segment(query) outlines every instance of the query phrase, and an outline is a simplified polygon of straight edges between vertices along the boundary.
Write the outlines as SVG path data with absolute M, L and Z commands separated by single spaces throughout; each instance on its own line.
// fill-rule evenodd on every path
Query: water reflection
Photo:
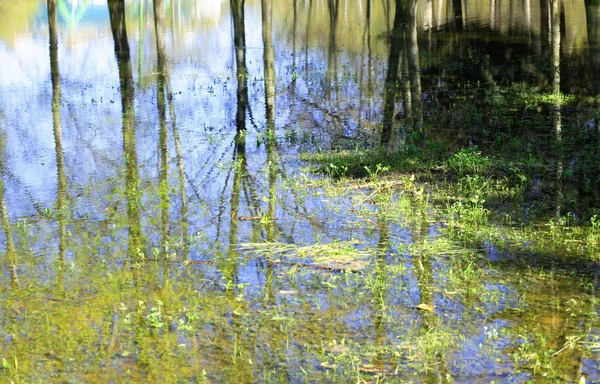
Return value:
M 421 78 L 419 59 L 419 52 L 415 19 L 416 1 L 397 1 L 393 28 L 391 34 L 391 39 L 386 79 L 386 85 L 384 91 L 383 124 L 381 139 L 382 145 L 389 146 L 391 152 L 395 152 L 399 147 L 398 136 L 394 142 L 390 142 L 393 134 L 399 135 L 400 127 L 393 124 L 395 120 L 404 120 L 395 115 L 395 105 L 399 95 L 398 83 L 402 81 L 402 111 L 397 114 L 405 114 L 409 126 L 415 128 L 417 132 L 423 129 Z
M 138 157 L 136 146 L 136 123 L 134 105 L 135 99 L 134 82 L 132 70 L 130 49 L 127 34 L 125 15 L 125 4 L 123 0 L 110 0 L 108 4 L 110 16 L 110 23 L 114 41 L 114 52 L 117 59 L 119 78 L 119 86 L 121 98 L 122 120 L 123 151 L 125 162 L 125 182 L 129 238 L 129 257 L 134 260 L 145 252 L 143 244 L 140 219 L 141 201 L 139 182 Z
M 11 284 L 20 286 L 17 267 L 17 256 L 8 209 L 6 201 L 6 188 L 5 184 L 6 170 L 6 139 L 4 135 L 0 138 L 0 169 L 2 173 L 0 176 L 0 212 L 2 223 L 2 227 L 4 232 L 6 245 L 6 259 L 7 263 L 10 267 L 11 275 Z
M 168 171 L 168 135 L 166 109 L 167 100 L 172 99 L 172 95 L 167 92 L 169 79 L 168 74 L 165 40 L 165 32 L 164 27 L 165 23 L 164 6 L 162 0 L 155 0 L 153 3 L 154 9 L 157 61 L 158 74 L 157 81 L 157 102 L 159 127 L 159 155 L 160 159 L 159 184 L 159 192 L 160 199 L 159 203 L 161 212 L 160 224 L 161 230 L 161 251 L 163 258 L 167 258 L 169 250 L 169 194 Z M 172 111 L 172 105 L 168 108 Z
M 417 204 L 400 189 L 390 199 L 404 208 L 405 216 L 388 216 L 378 198 L 383 189 L 376 176 L 365 185 L 334 193 L 326 182 L 305 178 L 298 152 L 384 146 L 389 154 L 440 148 L 440 159 L 448 152 L 469 147 L 495 154 L 523 155 L 542 170 L 536 180 L 525 180 L 519 208 L 502 201 L 498 209 L 522 222 L 561 219 L 568 212 L 584 221 L 598 211 L 598 144 L 590 137 L 600 137 L 598 118 L 592 109 L 597 92 L 598 8 L 577 0 L 569 8 L 556 0 L 514 2 L 462 0 L 359 1 L 329 0 L 132 1 L 85 2 L 47 1 L 47 17 L 31 23 L 33 12 L 14 13 L 24 22 L 10 25 L 8 35 L 2 22 L 8 2 L 0 0 L 0 129 L 0 210 L 6 255 L 6 306 L 19 299 L 18 282 L 26 280 L 33 299 L 53 295 L 41 308 L 47 319 L 22 316 L 29 302 L 17 305 L 12 318 L 0 309 L 0 331 L 18 338 L 35 329 L 37 341 L 53 335 L 52 327 L 69 330 L 63 337 L 70 338 L 78 322 L 57 323 L 65 307 L 84 306 L 79 323 L 93 330 L 85 337 L 96 346 L 83 353 L 44 351 L 44 359 L 58 361 L 72 355 L 82 367 L 106 362 L 93 373 L 109 382 L 125 372 L 134 372 L 127 380 L 167 381 L 180 373 L 185 380 L 201 382 L 203 369 L 209 379 L 314 381 L 347 377 L 393 378 L 401 371 L 417 381 L 431 382 L 450 377 L 465 381 L 493 379 L 519 382 L 531 379 L 534 358 L 554 366 L 561 380 L 599 374 L 581 348 L 569 355 L 562 349 L 577 332 L 595 341 L 597 318 L 577 311 L 571 323 L 567 313 L 581 302 L 594 314 L 594 283 L 552 279 L 527 285 L 530 271 L 510 271 L 456 261 L 455 254 L 484 255 L 479 249 L 420 248 L 440 240 L 435 206 Z M 363 249 L 369 256 L 347 263 L 344 253 L 304 257 L 296 247 L 346 243 L 345 253 Z M 530 344 L 542 340 L 555 356 L 534 356 Z M 244 243 L 276 245 L 284 249 L 260 253 Z M 1 350 L 30 357 L 27 352 L 13 346 L 6 341 Z M 49 245 L 58 240 L 58 263 L 54 263 Z M 35 53 L 49 41 L 50 60 Z M 482 273 L 467 284 L 459 279 L 466 273 Z M 57 271 L 57 283 L 45 276 L 47 270 Z M 576 358 L 578 372 L 564 368 Z M 572 105 L 559 95 L 574 97 Z
M 59 230 L 58 234 L 59 242 L 59 262 L 57 266 L 58 273 L 59 285 L 63 286 L 64 276 L 64 272 L 66 268 L 66 222 L 69 208 L 67 205 L 67 181 L 65 173 L 65 166 L 62 136 L 61 113 L 61 93 L 60 74 L 58 58 L 58 49 L 57 8 L 55 0 L 48 0 L 47 6 L 48 10 L 49 37 L 50 43 L 50 60 L 52 91 L 52 106 L 53 128 L 57 174 L 57 189 L 56 206 L 57 218 Z

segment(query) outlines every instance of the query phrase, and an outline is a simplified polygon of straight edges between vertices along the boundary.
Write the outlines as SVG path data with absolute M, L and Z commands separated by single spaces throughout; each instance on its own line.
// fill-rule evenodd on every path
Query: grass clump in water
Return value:
M 421 148 L 414 146 L 408 146 L 402 150 L 391 154 L 382 149 L 360 150 L 362 149 L 327 152 L 319 152 L 311 154 L 306 153 L 301 155 L 301 160 L 308 161 L 318 164 L 316 172 L 323 173 L 335 179 L 353 178 L 357 179 L 366 178 L 375 174 L 381 176 L 393 172 L 412 172 L 425 169 L 433 164 L 428 160 Z
M 358 249 L 357 247 L 360 243 L 356 241 L 334 241 L 330 243 L 307 245 L 301 245 L 271 242 L 257 243 L 244 243 L 239 246 L 240 250 L 253 252 L 258 255 L 265 256 L 272 262 L 278 263 L 283 261 L 290 262 L 301 260 L 309 261 L 315 265 L 319 265 L 335 267 L 342 269 L 360 269 L 364 267 L 368 259 L 376 254 L 377 250 L 365 249 Z

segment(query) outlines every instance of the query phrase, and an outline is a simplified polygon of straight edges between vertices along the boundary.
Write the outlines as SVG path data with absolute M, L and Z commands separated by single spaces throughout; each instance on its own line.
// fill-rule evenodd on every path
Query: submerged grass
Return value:
M 450 199 L 438 198 L 441 186 L 414 174 L 388 174 L 386 169 L 359 182 L 345 180 L 294 187 L 296 191 L 337 206 L 341 196 L 349 199 L 345 214 L 355 214 L 359 240 L 340 240 L 302 245 L 278 241 L 243 243 L 216 265 L 153 261 L 116 269 L 108 255 L 105 260 L 83 263 L 95 242 L 77 254 L 71 271 L 59 279 L 34 279 L 35 273 L 21 278 L 26 290 L 3 287 L 0 328 L 3 338 L 0 377 L 15 382 L 47 382 L 66 377 L 82 381 L 215 382 L 281 381 L 376 382 L 429 382 L 441 377 L 449 381 L 459 376 L 490 380 L 523 375 L 527 379 L 569 380 L 566 371 L 574 356 L 593 356 L 598 344 L 587 330 L 598 325 L 588 298 L 568 297 L 571 291 L 549 296 L 540 295 L 540 286 L 546 287 L 549 279 L 537 272 L 511 279 L 529 281 L 518 290 L 487 263 L 483 248 L 464 238 L 481 239 L 488 230 L 491 215 L 482 201 L 496 188 L 457 188 Z M 465 365 L 467 361 L 493 361 L 493 370 Z M 249 264 L 259 277 L 258 282 L 239 271 Z M 557 335 L 554 329 L 535 325 L 553 320 L 564 332 Z M 558 293 L 570 283 L 554 277 L 553 289 Z M 394 225 L 401 225 L 411 236 L 403 237 L 389 229 Z M 36 269 L 35 259 L 24 259 L 21 269 Z M 544 319 L 548 303 L 553 310 L 551 320 Z M 483 197 L 473 202 L 473 189 Z M 586 236 L 597 236 L 596 229 Z
M 528 212 L 539 187 L 535 176 L 547 171 L 543 165 L 528 158 L 509 158 L 504 155 L 485 155 L 476 147 L 434 153 L 409 147 L 392 154 L 379 150 L 334 151 L 329 153 L 305 154 L 303 159 L 317 164 L 313 171 L 326 174 L 336 179 L 341 190 L 354 184 L 365 197 L 355 211 L 360 215 L 386 221 L 397 221 L 420 230 L 421 235 L 403 247 L 417 274 L 422 298 L 432 297 L 437 299 L 423 300 L 423 308 L 434 311 L 438 322 L 440 313 L 434 304 L 444 297 L 451 300 L 460 296 L 460 302 L 485 319 L 484 338 L 493 350 L 507 353 L 494 358 L 494 365 L 481 373 L 517 376 L 547 380 L 575 380 L 573 361 L 597 360 L 598 313 L 595 307 L 600 249 L 598 214 L 585 214 L 547 215 L 542 211 L 534 216 Z M 411 349 L 423 364 L 418 372 L 435 372 L 436 376 L 452 377 L 451 363 L 435 357 L 465 353 L 469 343 L 461 332 L 445 323 L 426 326 L 429 331 L 416 335 Z M 521 286 L 518 300 L 507 302 L 507 281 L 498 281 L 498 274 Z M 430 285 L 437 277 L 430 263 L 444 261 L 443 290 L 436 284 Z M 453 367 L 475 373 L 477 368 Z M 561 199 L 552 203 L 562 209 Z M 431 237 L 432 225 L 438 234 Z
M 571 216 L 530 224 L 496 208 L 521 197 L 530 174 L 504 167 L 475 148 L 424 159 L 426 153 L 410 149 L 383 163 L 388 154 L 362 152 L 346 157 L 347 152 L 314 155 L 325 173 L 332 163 L 348 168 L 344 177 L 315 179 L 306 174 L 282 179 L 286 197 L 317 205 L 315 212 L 295 213 L 295 220 L 319 227 L 320 222 L 338 218 L 329 236 L 301 244 L 284 239 L 214 246 L 215 258 L 204 263 L 160 257 L 123 265 L 117 243 L 109 243 L 102 231 L 77 230 L 86 236 L 69 260 L 50 276 L 44 276 L 45 265 L 31 254 L 22 253 L 19 258 L 22 288 L 2 285 L 0 319 L 2 380 L 25 383 L 55 381 L 68 376 L 72 381 L 227 382 L 317 381 L 340 382 L 427 382 L 465 378 L 490 381 L 507 379 L 569 381 L 577 379 L 572 361 L 599 360 L 597 332 L 600 323 L 593 294 L 597 288 L 585 266 L 576 274 L 565 273 L 567 256 L 586 266 L 599 254 L 600 222 L 596 215 L 583 227 Z M 36 242 L 37 223 L 29 223 L 17 233 L 21 247 Z M 244 225 L 259 228 L 277 223 L 277 217 L 267 222 L 242 221 Z M 115 240 L 124 228 L 111 228 Z M 199 233 L 193 242 L 207 242 Z
M 320 265 L 343 269 L 355 270 L 363 268 L 366 262 L 377 254 L 377 250 L 363 249 L 357 249 L 358 241 L 349 241 L 347 242 L 336 241 L 326 244 L 301 245 L 293 244 L 267 242 L 259 243 L 248 243 L 240 244 L 239 249 L 243 252 L 252 252 L 257 255 L 264 256 L 271 262 L 276 263 L 284 261 L 291 261 L 306 260 L 317 266 Z

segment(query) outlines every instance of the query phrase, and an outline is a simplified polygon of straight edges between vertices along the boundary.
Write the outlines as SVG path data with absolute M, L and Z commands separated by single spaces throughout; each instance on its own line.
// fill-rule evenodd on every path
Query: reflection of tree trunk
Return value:
M 560 85 L 561 78 L 560 67 L 561 31 L 561 21 L 560 0 L 550 0 L 551 8 L 552 41 L 551 42 L 553 70 L 553 93 L 557 96 L 561 92 Z M 556 170 L 556 209 L 555 213 L 557 220 L 560 216 L 562 207 L 562 182 L 564 170 L 563 169 L 562 131 L 562 118 L 560 110 L 562 107 L 559 100 L 555 105 L 556 112 L 554 112 L 553 119 L 557 149 Z M 561 98 L 556 97 L 557 101 Z
M 374 315 L 375 339 L 374 341 L 376 346 L 380 346 L 385 342 L 386 334 L 384 316 L 386 309 L 386 295 L 388 288 L 388 274 L 386 258 L 390 246 L 389 223 L 385 217 L 378 216 L 379 236 L 376 260 L 376 283 L 374 293 L 378 296 L 374 299 L 377 301 L 377 310 Z M 377 354 L 374 361 L 376 369 L 384 369 L 387 360 L 385 354 Z
M 170 29 L 172 33 L 172 35 L 175 35 L 175 31 L 177 26 L 176 18 L 175 17 L 175 5 L 173 0 L 169 5 L 170 10 L 171 22 Z
M 416 14 L 416 1 L 411 1 L 411 5 L 408 9 L 406 24 L 408 29 L 407 48 L 409 73 L 411 84 L 412 113 L 413 125 L 421 132 L 423 128 L 422 96 L 419 50 L 417 37 Z
M 452 2 L 454 13 L 454 23 L 455 27 L 458 32 L 462 32 L 464 29 L 463 11 L 462 6 L 462 0 L 452 0 Z
M 139 37 L 138 46 L 138 79 L 143 79 L 143 59 L 144 57 L 143 53 L 144 45 L 143 39 L 144 27 L 144 5 L 145 1 L 139 1 L 138 16 L 138 33 Z
M 434 291 L 435 275 L 434 273 L 432 255 L 428 253 L 424 252 L 415 257 L 417 269 L 417 281 L 419 296 L 419 302 L 415 304 L 424 304 L 433 308 L 434 304 Z M 415 212 L 416 218 L 414 226 L 413 237 L 414 241 L 424 242 L 428 235 L 429 223 L 427 210 L 423 208 L 419 211 Z M 435 367 L 436 371 L 427 371 L 425 381 L 429 383 L 434 382 L 434 378 L 447 376 L 443 372 L 446 366 L 443 362 L 443 356 L 439 353 L 435 356 L 428 357 L 431 359 L 436 359 L 436 362 L 431 361 L 428 363 Z M 428 334 L 437 327 L 435 314 L 428 311 L 420 311 L 421 319 L 420 334 L 423 336 Z M 442 372 L 437 371 L 440 368 Z
M 140 219 L 141 201 L 139 187 L 138 162 L 136 148 L 136 128 L 134 108 L 134 85 L 132 71 L 130 50 L 127 38 L 125 18 L 125 9 L 124 0 L 108 0 L 110 19 L 119 74 L 122 109 L 122 120 L 123 142 L 126 171 L 126 196 L 128 204 L 129 250 L 130 257 L 135 258 L 139 256 L 143 249 Z
M 293 33 L 292 42 L 292 51 L 293 55 L 292 62 L 292 71 L 291 92 L 292 102 L 295 103 L 296 95 L 297 71 L 297 24 L 298 20 L 297 17 L 298 11 L 297 6 L 297 0 L 293 0 L 293 20 L 292 35 Z
M 366 24 L 366 28 L 365 32 L 367 36 L 367 51 L 368 59 L 367 67 L 368 85 L 367 90 L 369 95 L 373 95 L 373 83 L 372 79 L 373 67 L 373 59 L 371 39 L 371 30 L 372 8 L 372 0 L 367 0 Z M 366 110 L 370 111 L 371 98 L 369 98 L 369 108 Z M 369 119 L 371 118 L 370 114 L 365 118 Z
M 164 256 L 167 256 L 169 232 L 168 225 L 169 196 L 168 173 L 168 136 L 166 112 L 167 102 L 169 110 L 176 152 L 180 188 L 182 235 L 182 255 L 185 260 L 188 256 L 189 240 L 187 214 L 187 201 L 185 183 L 185 175 L 181 149 L 181 144 L 177 127 L 177 123 L 170 83 L 168 60 L 166 52 L 165 36 L 166 32 L 165 25 L 164 5 L 163 0 L 154 0 L 155 29 L 156 37 L 158 74 L 157 83 L 157 104 L 160 128 L 159 133 L 159 151 L 161 155 L 159 192 L 161 211 L 161 231 Z
M 157 79 L 157 103 L 159 123 L 160 127 L 159 132 L 159 148 L 160 160 L 159 183 L 159 194 L 161 213 L 161 217 L 162 257 L 168 258 L 168 244 L 169 230 L 168 225 L 169 221 L 168 216 L 170 202 L 169 201 L 168 170 L 168 136 L 166 112 L 166 101 L 169 96 L 166 92 L 167 72 L 167 62 L 165 42 L 164 38 L 165 32 L 164 26 L 165 24 L 164 7 L 163 0 L 153 0 L 154 11 L 158 74 Z
M 550 0 L 540 0 L 540 40 L 541 52 L 542 56 L 546 56 L 548 54 L 548 50 L 549 44 L 551 40 L 550 33 L 550 13 L 549 4 Z
M 409 70 L 408 56 L 407 52 L 403 52 L 401 59 L 401 69 L 402 73 L 401 76 L 403 80 L 402 86 L 403 96 L 403 111 L 405 116 L 408 120 L 412 121 L 413 117 L 413 104 L 411 88 L 410 69 Z
M 62 133 L 60 107 L 61 99 L 61 95 L 60 76 L 58 58 L 58 42 L 57 23 L 56 0 L 48 0 L 48 16 L 50 43 L 50 56 L 51 76 L 53 95 L 52 103 L 53 123 L 53 131 L 55 143 L 55 149 L 57 169 L 57 209 L 59 229 L 59 281 L 63 280 L 62 275 L 66 262 L 65 258 L 66 246 L 66 190 L 67 186 L 66 182 L 64 156 L 62 142 Z
M 234 173 L 233 178 L 232 193 L 230 201 L 231 211 L 230 220 L 229 247 L 228 258 L 224 273 L 225 277 L 234 282 L 236 279 L 237 262 L 235 256 L 235 246 L 238 240 L 239 214 L 241 195 L 242 180 L 247 166 L 245 148 L 243 131 L 239 130 L 235 137 L 234 164 Z
M 490 6 L 489 10 L 490 16 L 490 29 L 493 30 L 495 29 L 496 21 L 496 12 L 495 14 L 496 8 L 496 0 L 490 0 Z
M 5 197 L 6 195 L 6 189 L 4 181 L 6 170 L 6 137 L 3 132 L 0 136 L 0 218 L 2 222 L 2 226 L 6 239 L 6 245 L 7 259 L 11 266 L 11 284 L 18 286 L 20 285 L 16 266 L 17 258 L 16 250 L 13 238 L 9 215 Z
M 589 53 L 591 62 L 592 74 L 592 79 L 593 79 L 590 91 L 590 94 L 594 96 L 600 93 L 600 4 L 587 0 L 586 3 L 586 16 L 589 47 Z
M 265 112 L 267 127 L 267 155 L 269 179 L 269 218 L 267 232 L 267 240 L 271 242 L 274 241 L 274 226 L 276 202 L 276 175 L 277 171 L 276 162 L 276 153 L 275 108 L 275 83 L 276 79 L 274 59 L 274 50 L 272 36 L 272 0 L 262 0 L 262 33 L 264 49 L 264 58 L 263 56 L 265 74 L 264 78 L 265 84 Z
M 422 5 L 423 13 L 423 20 L 422 27 L 426 29 L 428 38 L 429 45 L 431 42 L 431 32 L 433 24 L 433 0 L 424 0 Z
M 421 99 L 420 66 L 419 65 L 416 24 L 415 16 L 416 6 L 416 0 L 402 1 L 404 0 L 396 0 L 396 7 L 394 19 L 394 25 L 391 36 L 389 57 L 388 58 L 388 69 L 384 89 L 383 124 L 381 140 L 382 146 L 389 146 L 393 134 L 395 103 L 398 91 L 398 78 L 401 49 L 404 43 L 406 53 L 407 65 L 407 71 L 405 79 L 410 78 L 410 101 L 406 97 L 405 104 L 405 111 L 409 117 L 412 117 L 413 107 L 411 101 L 418 103 Z M 408 27 L 408 36 L 404 36 L 404 26 Z M 420 105 L 417 109 L 417 116 L 423 116 L 419 111 Z
M 330 110 L 336 110 L 333 105 L 332 98 L 332 93 L 336 102 L 339 102 L 338 96 L 338 80 L 337 57 L 337 27 L 339 12 L 339 0 L 328 0 L 327 2 L 329 14 L 329 26 L 330 28 L 328 50 L 327 71 L 327 82 L 325 85 L 325 98 L 330 107 Z M 342 126 L 338 120 L 334 118 L 333 123 L 334 134 L 337 138 L 343 135 Z
M 586 0 L 586 16 L 590 58 L 592 71 L 592 84 L 590 87 L 589 91 L 592 96 L 595 96 L 600 93 L 600 4 L 598 4 L 592 0 Z M 596 135 L 600 143 L 600 118 L 595 118 Z
M 245 0 L 231 0 L 231 6 L 234 30 L 234 44 L 236 56 L 237 84 L 237 99 L 238 101 L 236 119 L 236 125 L 238 134 L 246 129 L 245 121 L 246 117 L 246 109 L 248 102 L 248 98 L 247 79 L 248 75 L 246 63 L 245 25 L 245 15 L 244 8 Z M 246 140 L 240 140 L 242 144 Z
M 525 26 L 529 39 L 531 36 L 531 0 L 524 0 L 525 16 Z
M 386 21 L 386 25 L 388 34 L 391 32 L 390 29 L 390 23 L 394 21 L 391 20 L 391 0 L 382 0 L 382 3 L 384 15 Z
M 169 107 L 176 153 L 178 170 L 178 177 L 180 189 L 181 210 L 182 232 L 182 255 L 183 259 L 188 259 L 189 247 L 189 229 L 187 207 L 187 198 L 185 182 L 185 173 L 181 147 L 181 143 L 173 104 L 173 97 L 169 96 Z M 172 95 L 168 81 L 167 83 L 167 94 Z
M 311 20 L 313 5 L 313 0 L 309 0 L 309 5 L 307 15 L 307 21 L 305 35 L 306 37 L 304 51 L 305 51 L 304 58 L 305 76 L 305 80 L 308 84 L 309 81 L 308 76 L 308 70 L 309 68 L 308 63 L 309 63 L 308 56 L 309 44 L 310 42 Z
M 329 35 L 328 54 L 328 77 L 330 82 L 337 77 L 337 25 L 339 13 L 339 0 L 328 0 L 327 2 L 329 14 L 329 23 L 330 31 Z
M 247 164 L 246 161 L 246 113 L 248 105 L 248 101 L 247 78 L 245 33 L 244 10 L 244 0 L 231 0 L 231 4 L 234 32 L 234 43 L 236 55 L 237 90 L 236 134 L 234 139 L 235 145 L 233 157 L 234 170 L 232 192 L 230 203 L 231 208 L 229 242 L 228 258 L 223 273 L 226 279 L 233 283 L 237 282 L 237 259 L 235 256 L 235 246 L 238 240 L 239 212 L 242 189 L 242 181 L 245 176 Z
M 274 49 L 272 37 L 272 4 L 273 0 L 261 0 L 262 22 L 262 33 L 264 52 L 263 57 L 264 69 L 265 73 L 264 77 L 265 97 L 265 112 L 267 128 L 267 150 L 268 172 L 269 203 L 268 216 L 266 232 L 267 241 L 271 242 L 275 241 L 275 221 L 276 199 L 276 176 L 277 172 L 276 155 L 275 104 L 276 80 L 274 58 Z M 275 279 L 273 267 L 268 263 L 264 266 L 265 272 L 265 276 L 264 299 L 265 303 L 274 304 L 275 300 L 274 289 L 274 281 Z M 294 0 L 294 23 L 295 25 L 296 1 Z
M 161 216 L 161 225 L 163 237 L 163 245 L 166 253 L 169 234 L 168 227 L 169 194 L 168 177 L 168 135 L 166 113 L 167 102 L 169 111 L 175 147 L 177 161 L 180 192 L 182 232 L 182 257 L 187 260 L 189 245 L 189 240 L 187 212 L 187 200 L 185 182 L 185 173 L 182 155 L 180 138 L 177 126 L 177 120 L 172 95 L 165 40 L 166 31 L 165 24 L 164 5 L 163 0 L 154 0 L 155 27 L 156 35 L 158 72 L 158 109 L 160 126 L 159 147 L 161 155 L 160 178 Z
M 386 80 L 384 88 L 383 117 L 383 124 L 381 136 L 381 145 L 385 147 L 389 145 L 393 129 L 393 123 L 396 97 L 398 88 L 398 74 L 402 36 L 402 0 L 396 0 L 396 6 L 393 29 L 392 30 Z

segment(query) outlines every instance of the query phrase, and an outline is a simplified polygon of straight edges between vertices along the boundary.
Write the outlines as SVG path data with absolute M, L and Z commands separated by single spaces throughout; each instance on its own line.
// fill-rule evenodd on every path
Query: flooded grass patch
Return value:
M 512 4 L 508 18 L 504 9 L 426 2 L 369 2 L 358 7 L 342 2 L 211 1 L 59 2 L 48 0 L 31 23 L 35 28 L 0 49 L 12 74 L 0 77 L 0 212 L 5 255 L 0 262 L 0 381 L 15 383 L 58 382 L 241 382 L 423 382 L 592 382 L 600 380 L 599 315 L 596 297 L 600 267 L 599 157 L 600 139 L 594 26 L 600 14 L 594 5 L 551 2 Z M 574 27 L 585 19 L 589 30 Z
M 529 222 L 516 208 L 527 204 L 530 181 L 539 169 L 527 162 L 499 163 L 500 156 L 485 156 L 476 148 L 467 148 L 443 158 L 432 156 L 418 160 L 419 166 L 409 169 L 412 153 L 403 151 L 390 155 L 380 152 L 335 152 L 327 154 L 305 155 L 305 159 L 321 163 L 316 170 L 341 178 L 339 184 L 355 183 L 364 187 L 363 194 L 370 197 L 367 204 L 374 205 L 379 209 L 358 209 L 359 214 L 394 220 L 400 219 L 405 225 L 424 226 L 419 241 L 415 238 L 403 248 L 410 256 L 407 260 L 420 275 L 419 280 L 434 279 L 431 303 L 444 302 L 437 295 L 452 299 L 458 296 L 462 305 L 470 308 L 472 317 L 484 319 L 483 340 L 490 338 L 491 355 L 501 352 L 480 372 L 523 379 L 574 380 L 578 366 L 595 355 L 593 345 L 584 340 L 597 338 L 598 315 L 595 295 L 598 285 L 598 262 L 597 215 L 584 222 L 571 214 L 542 221 Z M 450 326 L 448 337 L 469 349 L 460 332 Z M 448 371 L 468 375 L 478 371 L 478 367 L 460 368 L 453 366 Z M 438 315 L 444 312 L 444 305 L 430 305 L 426 302 L 422 307 Z M 430 263 L 444 263 L 442 277 L 437 277 Z M 476 359 L 485 361 L 487 357 L 479 345 Z M 376 178 L 368 173 L 369 166 L 382 171 Z M 466 353 L 468 349 L 460 351 L 448 347 L 447 354 Z M 437 278 L 441 278 L 446 288 L 440 292 Z M 425 282 L 419 292 L 429 292 Z M 499 320 L 504 325 L 494 330 Z M 436 356 L 431 351 L 424 356 Z M 433 347 L 439 352 L 445 348 Z

